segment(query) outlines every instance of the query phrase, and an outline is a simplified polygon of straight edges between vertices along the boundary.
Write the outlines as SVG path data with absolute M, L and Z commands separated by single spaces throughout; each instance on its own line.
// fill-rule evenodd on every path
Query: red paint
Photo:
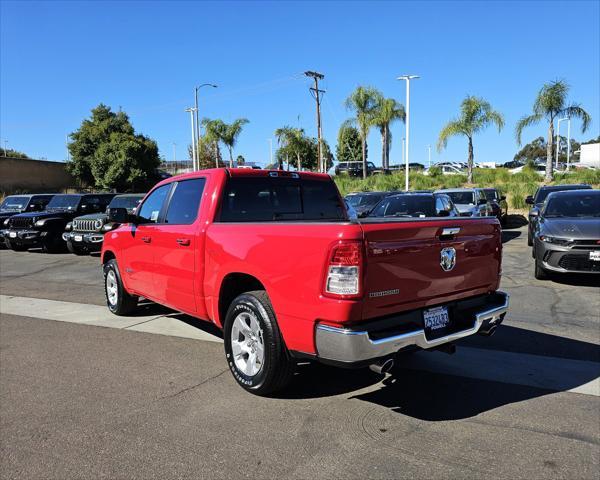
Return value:
M 115 255 L 126 287 L 131 292 L 221 326 L 223 321 L 218 312 L 220 288 L 225 277 L 233 272 L 254 276 L 265 288 L 273 305 L 282 334 L 289 349 L 314 354 L 314 326 L 319 320 L 334 325 L 347 324 L 493 291 L 499 287 L 501 252 L 500 228 L 497 220 L 491 217 L 475 219 L 447 218 L 429 221 L 401 221 L 390 223 L 306 222 L 219 223 L 213 221 L 218 215 L 223 189 L 228 176 L 267 176 L 269 171 L 244 169 L 212 169 L 169 178 L 157 185 L 199 177 L 207 178 L 197 219 L 192 225 L 124 225 L 106 235 L 103 246 L 102 259 L 108 251 Z M 358 298 L 344 298 L 324 293 L 324 278 L 331 261 L 360 263 L 362 284 Z M 457 254 L 456 266 L 448 273 L 440 267 L 440 249 L 453 246 Z M 451 240 L 440 240 L 439 235 L 443 227 L 461 227 L 460 232 Z M 331 182 L 329 175 L 301 172 L 299 181 L 308 178 Z M 346 248 L 358 242 L 360 249 Z M 276 172 L 282 176 L 292 175 L 288 172 Z M 379 294 L 397 290 L 395 294 Z M 344 245 L 340 250 L 333 247 Z

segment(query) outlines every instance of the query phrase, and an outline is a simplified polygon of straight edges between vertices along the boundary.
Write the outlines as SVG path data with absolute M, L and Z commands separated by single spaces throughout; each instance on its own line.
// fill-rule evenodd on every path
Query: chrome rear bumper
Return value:
M 322 324 L 318 324 L 316 328 L 316 342 L 317 354 L 320 359 L 349 364 L 362 362 L 391 355 L 406 347 L 414 346 L 424 349 L 428 349 L 472 335 L 484 329 L 488 331 L 501 323 L 509 307 L 509 295 L 503 292 L 496 292 L 494 297 L 500 300 L 492 306 L 484 306 L 481 310 L 474 313 L 474 321 L 472 327 L 436 339 L 427 339 L 425 329 L 419 329 L 397 335 L 382 338 L 372 339 L 369 331 L 365 330 L 345 328 L 340 328 Z

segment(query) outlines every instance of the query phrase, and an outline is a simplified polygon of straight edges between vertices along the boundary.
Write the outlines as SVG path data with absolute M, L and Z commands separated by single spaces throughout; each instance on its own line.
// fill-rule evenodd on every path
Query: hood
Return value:
M 455 204 L 456 207 L 460 214 L 464 213 L 470 212 L 473 210 L 474 206 L 470 204 Z
M 20 214 L 20 212 L 18 211 L 3 211 L 5 212 L 0 212 L 0 222 L 15 215 Z
M 562 238 L 583 239 L 600 239 L 600 222 L 598 218 L 544 218 L 541 224 L 542 232 L 548 235 Z
M 106 213 L 92 213 L 94 214 L 89 214 L 76 217 L 75 216 L 75 220 L 101 220 L 104 222 L 107 220 L 108 216 Z

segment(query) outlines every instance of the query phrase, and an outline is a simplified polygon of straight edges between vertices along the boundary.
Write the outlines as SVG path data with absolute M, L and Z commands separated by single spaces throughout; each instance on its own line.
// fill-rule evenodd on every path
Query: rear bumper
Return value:
M 422 310 L 408 312 L 393 319 L 376 320 L 354 328 L 340 328 L 322 324 L 316 326 L 316 345 L 318 358 L 322 361 L 351 366 L 394 354 L 408 347 L 428 349 L 478 333 L 488 333 L 495 329 L 503 320 L 509 306 L 509 295 L 500 291 L 483 297 L 456 302 L 452 307 L 454 311 L 452 322 L 460 326 L 457 330 L 438 338 L 428 338 L 422 324 Z M 408 331 L 397 332 L 405 329 L 408 325 Z

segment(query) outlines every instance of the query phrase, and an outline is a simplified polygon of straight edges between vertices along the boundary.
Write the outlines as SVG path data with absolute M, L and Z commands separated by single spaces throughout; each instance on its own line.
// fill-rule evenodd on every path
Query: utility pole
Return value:
M 398 76 L 398 80 L 405 80 L 406 82 L 406 141 L 405 176 L 405 190 L 408 191 L 409 187 L 409 139 L 410 117 L 410 80 L 420 78 L 416 75 L 404 75 L 399 77 Z
M 4 140 L 4 156 L 7 157 L 7 148 L 8 140 Z
M 305 76 L 313 78 L 314 82 L 314 86 L 309 89 L 312 93 L 316 101 L 317 130 L 318 136 L 318 171 L 322 173 L 326 171 L 326 167 L 323 160 L 322 155 L 323 148 L 322 147 L 322 134 L 321 117 L 320 106 L 321 94 L 325 94 L 325 90 L 319 90 L 318 81 L 324 78 L 323 74 L 313 71 L 304 72 Z
M 200 128 L 198 101 L 198 92 L 201 88 L 205 86 L 215 88 L 219 87 L 215 84 L 208 83 L 204 83 L 194 88 L 195 121 L 196 123 L 195 128 L 196 140 L 198 143 L 196 146 L 196 152 L 195 156 L 194 161 L 197 167 L 193 170 L 199 169 L 199 157 L 200 153 L 199 150 Z
M 192 145 L 192 170 L 195 171 L 196 169 L 196 143 L 195 116 L 195 112 L 197 112 L 197 109 L 193 107 L 185 109 L 185 111 L 190 113 L 191 123 Z
M 402 165 L 405 165 L 405 161 L 406 149 L 405 145 L 406 141 L 406 139 L 404 136 L 402 139 Z
M 570 125 L 571 127 L 570 116 L 567 123 L 567 159 L 566 170 L 568 171 L 570 167 L 570 153 L 571 148 L 570 141 Z
M 270 138 L 268 139 L 267 139 L 269 143 L 270 147 L 270 163 L 269 165 L 273 166 L 273 154 L 272 143 L 272 139 Z
M 173 161 L 176 162 L 176 143 L 174 142 L 172 143 L 173 149 Z

